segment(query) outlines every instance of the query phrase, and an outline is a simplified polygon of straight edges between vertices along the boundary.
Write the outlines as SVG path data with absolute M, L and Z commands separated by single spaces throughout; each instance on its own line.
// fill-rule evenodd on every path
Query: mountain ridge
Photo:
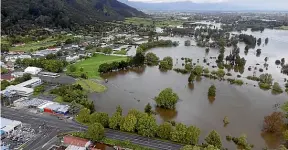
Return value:
M 68 28 L 76 24 L 80 25 L 91 24 L 95 23 L 98 21 L 103 21 L 122 20 L 126 17 L 143 17 L 147 15 L 143 13 L 134 8 L 116 0 L 2 0 L 1 13 L 1 19 L 2 30 L 16 30 L 21 27 L 29 25 L 35 25 Z

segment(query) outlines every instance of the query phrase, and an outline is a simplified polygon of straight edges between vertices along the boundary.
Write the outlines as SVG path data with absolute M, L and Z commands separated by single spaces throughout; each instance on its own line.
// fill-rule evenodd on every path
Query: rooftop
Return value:
M 5 118 L 1 117 L 1 130 L 5 131 L 5 132 L 9 131 L 15 127 L 16 126 L 20 125 L 22 123 L 20 121 L 12 120 Z
M 16 85 L 15 86 L 19 87 L 17 86 L 22 87 L 23 87 L 33 84 L 33 83 L 41 81 L 41 79 L 37 77 L 32 77 L 31 79 Z
M 67 135 L 69 136 L 64 136 L 63 143 L 64 141 L 64 144 L 72 145 L 76 146 L 85 147 L 85 146 L 89 140 L 77 137 L 71 136 Z

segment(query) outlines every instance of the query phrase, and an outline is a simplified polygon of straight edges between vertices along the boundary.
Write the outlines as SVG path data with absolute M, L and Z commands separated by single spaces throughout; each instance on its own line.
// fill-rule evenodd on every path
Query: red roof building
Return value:
M 1 82 L 2 80 L 13 81 L 15 78 L 10 74 L 12 73 L 9 73 L 5 74 L 1 74 Z
M 77 137 L 71 136 L 67 135 L 69 136 L 64 136 L 63 140 L 64 144 L 71 145 L 73 145 L 81 147 L 85 147 L 85 146 L 89 140 Z

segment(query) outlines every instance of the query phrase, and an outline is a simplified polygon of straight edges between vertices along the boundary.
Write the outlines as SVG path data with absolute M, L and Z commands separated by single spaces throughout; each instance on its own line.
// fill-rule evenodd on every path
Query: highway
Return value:
M 50 140 L 58 134 L 60 133 L 72 131 L 83 131 L 87 130 L 87 127 L 77 123 L 71 120 L 59 120 L 57 117 L 43 114 L 37 114 L 28 112 L 24 110 L 12 109 L 13 108 L 1 107 L 1 116 L 7 118 L 14 120 L 18 120 L 24 123 L 41 126 L 44 122 L 46 126 L 46 130 L 42 132 L 42 137 L 35 140 L 27 144 L 27 145 L 24 149 L 31 149 L 38 150 L 43 149 L 42 147 Z M 180 149 L 183 145 L 166 141 L 144 137 L 136 134 L 128 133 L 110 129 L 105 129 L 105 136 L 108 138 L 120 140 L 129 140 L 131 143 L 155 149 L 168 150 L 175 150 Z

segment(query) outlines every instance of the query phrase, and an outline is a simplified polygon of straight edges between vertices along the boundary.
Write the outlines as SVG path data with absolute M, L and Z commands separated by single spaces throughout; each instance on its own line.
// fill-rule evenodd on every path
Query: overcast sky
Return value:
M 269 9 L 273 9 L 277 10 L 278 9 L 287 10 L 288 6 L 288 0 L 127 0 L 130 1 L 147 2 L 152 3 L 173 2 L 186 1 L 190 1 L 196 3 L 226 3 L 238 6 L 253 8 L 253 7 L 258 8 Z

